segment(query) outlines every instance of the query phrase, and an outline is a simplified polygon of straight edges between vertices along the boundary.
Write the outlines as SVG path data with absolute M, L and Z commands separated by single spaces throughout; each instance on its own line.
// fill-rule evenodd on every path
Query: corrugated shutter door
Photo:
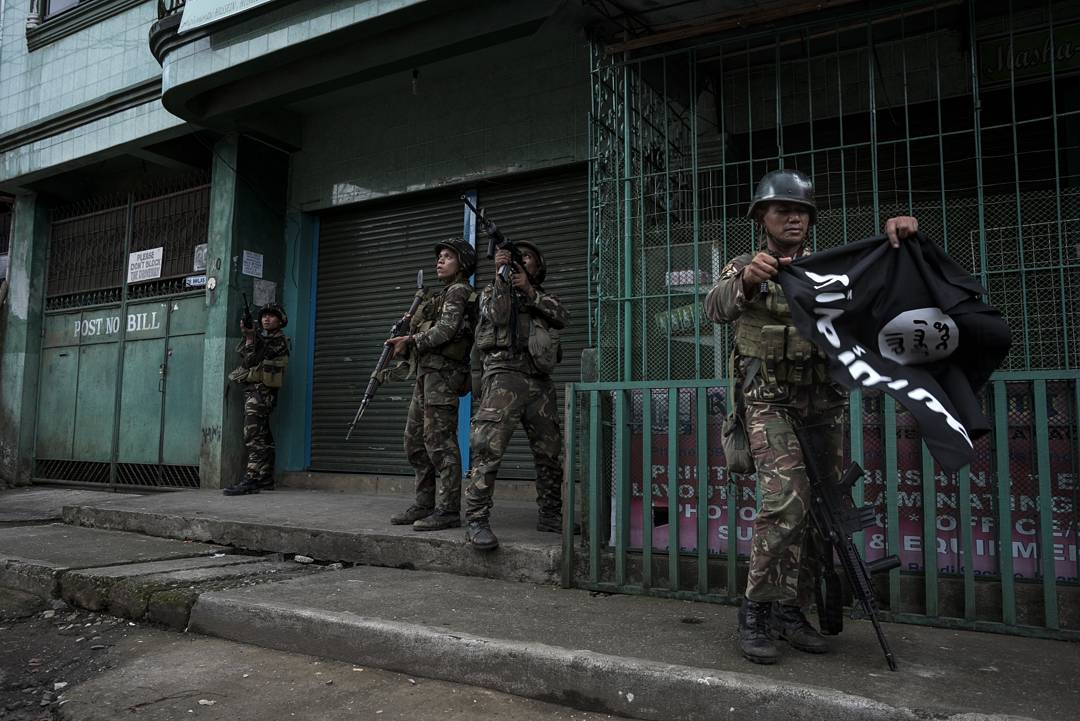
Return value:
M 349 441 L 345 440 L 346 430 L 355 413 L 391 325 L 407 311 L 414 295 L 416 271 L 423 269 L 427 288 L 439 285 L 434 269 L 434 243 L 462 232 L 463 210 L 457 193 L 449 192 L 323 215 L 320 226 L 313 381 L 311 467 L 316 470 L 363 473 L 411 475 L 412 471 L 403 453 L 403 432 L 414 381 L 382 384 Z
M 563 359 L 553 376 L 559 392 L 559 407 L 563 409 L 565 384 L 579 380 L 581 353 L 586 344 L 588 331 L 587 300 L 587 201 L 585 168 L 578 166 L 572 169 L 546 175 L 482 183 L 477 188 L 479 203 L 510 239 L 535 242 L 543 252 L 547 266 L 546 290 L 558 296 L 570 314 L 570 325 L 562 336 Z M 533 463 L 523 428 L 519 425 L 501 466 L 499 477 L 509 479 L 535 479 Z M 484 247 L 478 247 L 482 261 L 477 283 L 481 288 L 491 280 L 493 270 Z M 478 245 L 487 242 L 481 233 L 478 237 Z
M 449 236 L 461 234 L 463 215 L 458 191 L 395 201 L 388 204 L 325 214 L 320 224 L 312 420 L 312 470 L 409 475 L 413 473 L 403 454 L 403 433 L 413 382 L 383 384 L 349 443 L 343 439 L 391 324 L 406 311 L 413 295 L 416 270 L 423 269 L 427 286 L 435 285 L 433 244 Z M 548 269 L 545 289 L 558 295 L 570 313 L 571 325 L 563 337 L 564 359 L 555 374 L 561 408 L 564 384 L 578 379 L 581 353 L 587 339 L 587 203 L 585 170 L 581 166 L 555 173 L 480 183 L 477 187 L 479 202 L 512 240 L 533 240 L 543 249 Z M 535 475 L 523 428 L 518 427 L 500 470 L 500 479 L 533 479 Z M 486 258 L 486 240 L 481 233 L 478 239 L 480 261 L 476 283 L 481 290 L 492 277 L 491 261 Z

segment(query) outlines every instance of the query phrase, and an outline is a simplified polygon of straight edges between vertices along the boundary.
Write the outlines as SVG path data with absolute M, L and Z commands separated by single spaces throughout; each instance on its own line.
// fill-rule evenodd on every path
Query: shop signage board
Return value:
M 212 24 L 219 21 L 242 13 L 262 5 L 267 4 L 273 0 L 187 0 L 184 6 L 179 32 L 182 33 Z
M 1008 410 L 1010 474 L 1013 486 L 1009 547 L 1015 578 L 1034 579 L 1041 577 L 1037 485 L 1034 476 L 1035 438 L 1030 397 L 1011 387 Z M 1075 582 L 1080 537 L 1071 517 L 1076 483 L 1070 451 L 1077 433 L 1070 387 L 1055 383 L 1048 391 L 1052 526 L 1052 547 L 1044 550 L 1054 557 L 1057 581 Z M 640 391 L 632 392 L 629 469 L 631 486 L 630 546 L 640 548 L 643 540 L 643 511 L 646 497 L 650 498 L 654 550 L 665 550 L 669 545 L 667 393 L 654 391 L 649 485 L 643 483 Z M 708 543 L 710 554 L 728 553 L 728 494 L 736 494 L 736 548 L 739 556 L 748 557 L 756 509 L 754 476 L 728 476 L 720 442 L 720 428 L 725 412 L 724 389 L 714 388 L 707 391 Z M 917 426 L 910 414 L 897 414 L 897 465 L 900 548 L 889 550 L 900 556 L 905 570 L 919 572 L 924 568 L 922 444 Z M 970 502 L 974 575 L 997 575 L 996 485 L 989 436 L 976 440 L 976 456 L 971 465 Z M 691 391 L 681 390 L 678 416 L 677 483 L 678 546 L 690 553 L 697 549 L 698 463 Z M 935 546 L 939 574 L 964 573 L 957 477 L 935 470 L 936 537 L 930 540 Z M 885 461 L 882 444 L 870 442 L 864 447 L 865 500 L 878 508 L 876 523 L 865 531 L 863 554 L 868 562 L 886 555 Z M 862 420 L 865 438 L 883 438 L 881 408 L 867 408 Z

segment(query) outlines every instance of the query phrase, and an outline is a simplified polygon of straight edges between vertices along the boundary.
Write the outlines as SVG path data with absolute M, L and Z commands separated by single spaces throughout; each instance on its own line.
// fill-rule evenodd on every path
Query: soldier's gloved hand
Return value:
M 247 344 L 253 343 L 255 338 L 256 330 L 254 326 L 250 328 L 245 326 L 241 320 L 240 325 L 240 329 L 241 333 L 245 340 Z
M 412 336 L 400 336 L 388 339 L 387 343 L 391 346 L 392 350 L 391 357 L 397 357 L 405 354 L 409 346 L 413 341 Z
M 756 293 L 762 282 L 774 278 L 778 273 L 781 265 L 788 265 L 792 262 L 792 258 L 784 258 L 778 259 L 763 251 L 756 254 L 748 265 L 742 270 L 742 278 L 745 295 L 750 296 Z
M 894 248 L 898 248 L 900 244 L 900 240 L 913 235 L 918 231 L 918 222 L 915 217 L 907 216 L 899 216 L 889 219 L 886 223 L 886 232 L 890 245 Z

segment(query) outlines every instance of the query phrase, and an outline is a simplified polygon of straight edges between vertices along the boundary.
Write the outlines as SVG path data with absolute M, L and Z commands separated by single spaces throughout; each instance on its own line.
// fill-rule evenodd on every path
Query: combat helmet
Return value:
M 441 250 L 445 248 L 451 250 L 457 254 L 462 269 L 466 278 L 470 277 L 475 273 L 477 262 L 477 255 L 474 247 L 462 238 L 458 237 L 451 237 L 444 241 L 438 243 L 433 247 L 437 258 Z
M 515 241 L 515 245 L 520 249 L 529 249 L 536 257 L 539 268 L 534 276 L 532 276 L 532 280 L 537 284 L 542 284 L 546 276 L 546 264 L 543 255 L 538 246 L 531 242 L 527 241 Z
M 805 206 L 809 209 L 810 217 L 809 222 L 811 226 L 815 223 L 817 210 L 814 193 L 813 181 L 804 173 L 797 170 L 782 169 L 767 173 L 759 182 L 752 199 L 747 216 L 756 219 L 758 208 L 770 202 L 792 202 Z
M 264 315 L 271 314 L 275 315 L 279 318 L 281 328 L 287 327 L 288 321 L 288 317 L 283 307 L 278 302 L 271 302 L 262 306 L 259 311 L 258 316 L 260 322 Z

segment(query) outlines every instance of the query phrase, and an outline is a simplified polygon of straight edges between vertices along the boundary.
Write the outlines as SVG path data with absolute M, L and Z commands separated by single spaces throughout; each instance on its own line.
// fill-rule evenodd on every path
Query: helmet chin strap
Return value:
M 768 232 L 763 222 L 758 221 L 759 233 L 759 242 L 761 250 L 769 250 L 769 245 L 768 241 L 771 239 L 777 247 L 784 247 L 782 243 Z M 797 258 L 801 256 L 804 250 L 805 244 L 805 239 L 798 244 L 795 251 L 790 257 Z

